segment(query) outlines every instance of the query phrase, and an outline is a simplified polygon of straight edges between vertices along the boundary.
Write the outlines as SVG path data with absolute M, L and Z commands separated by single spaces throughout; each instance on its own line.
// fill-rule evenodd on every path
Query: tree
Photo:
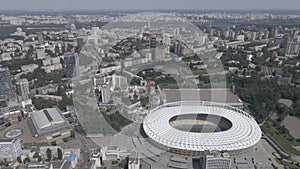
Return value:
M 67 50 L 65 50 L 65 45 L 62 45 L 62 51 L 63 53 Z
M 149 100 L 149 97 L 147 96 L 143 96 L 139 98 L 141 99 L 140 100 L 142 107 L 144 107 L 148 104 Z
M 24 118 L 25 116 L 24 111 L 21 111 L 21 117 Z
M 17 118 L 19 123 L 20 122 L 21 122 L 22 119 L 21 116 L 18 116 Z
M 289 114 L 290 111 L 288 107 L 282 104 L 277 104 L 276 107 L 277 112 L 279 116 L 278 121 L 283 121 L 285 117 Z
M 7 127 L 11 126 L 11 123 L 9 122 L 8 121 L 5 125 L 5 127 Z
M 20 163 L 22 163 L 21 157 L 17 157 L 17 161 Z
M 42 157 L 40 155 L 38 158 L 38 162 L 41 162 L 42 161 Z
M 57 151 L 58 155 L 58 159 L 61 160 L 62 158 L 62 152 L 60 148 L 58 148 Z
M 59 48 L 56 44 L 55 49 L 55 54 L 58 55 L 59 53 Z
M 34 48 L 31 44 L 30 47 L 26 52 L 25 56 L 28 60 L 29 59 L 31 58 L 34 51 Z
M 33 154 L 33 158 L 38 158 L 40 156 L 38 152 L 35 152 L 34 156 Z
M 71 132 L 71 136 L 69 137 L 75 138 L 75 131 L 73 129 Z
M 64 92 L 64 87 L 60 85 L 59 84 L 57 91 L 57 95 L 59 96 L 63 96 Z
M 256 71 L 259 72 L 263 69 L 262 68 L 261 65 L 257 65 L 255 68 Z
M 51 144 L 52 146 L 56 146 L 57 145 L 56 141 L 52 141 Z
M 26 163 L 31 161 L 29 157 L 26 157 L 23 161 L 24 164 L 26 164 Z
M 8 163 L 7 158 L 4 158 L 4 165 L 7 166 L 9 165 L 9 161 Z
M 76 130 L 79 134 L 83 135 L 86 135 L 86 133 L 84 129 L 83 128 L 79 122 L 76 126 L 75 124 L 75 132 Z
M 45 53 L 51 57 L 56 57 L 56 54 L 55 54 L 50 50 L 49 49 L 45 49 Z
M 73 47 L 71 44 L 67 44 L 67 52 L 71 52 L 71 51 Z
M 66 111 L 66 106 L 73 105 L 73 99 L 65 95 L 64 94 L 62 99 L 58 104 L 59 109 L 62 110 Z
M 48 147 L 46 151 L 47 157 L 48 158 L 46 159 L 51 160 L 52 157 L 52 153 L 50 149 Z

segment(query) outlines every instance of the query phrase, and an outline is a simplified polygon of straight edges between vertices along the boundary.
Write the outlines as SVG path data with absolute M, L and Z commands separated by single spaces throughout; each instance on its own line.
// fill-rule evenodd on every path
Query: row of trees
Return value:
M 47 157 L 46 161 L 57 160 L 61 160 L 63 155 L 62 152 L 62 151 L 59 147 L 57 150 L 57 156 L 55 156 L 53 155 L 51 150 L 48 148 L 47 147 L 46 153 Z
M 34 80 L 34 84 L 29 87 L 35 88 L 43 86 L 52 83 L 50 84 L 55 84 L 60 83 L 63 77 L 63 72 L 61 71 L 55 71 L 50 73 L 46 73 L 43 69 L 39 68 L 38 68 L 33 71 L 35 72 L 24 74 L 26 75 L 21 75 L 21 78 L 25 78 L 29 80 L 27 81 L 31 81 Z
M 52 152 L 51 149 L 48 148 L 46 151 L 46 161 L 57 160 L 61 160 L 63 156 L 62 150 L 59 148 L 57 149 L 57 153 L 55 156 Z M 36 159 L 36 161 L 40 162 L 42 161 L 42 157 L 39 152 L 35 152 L 32 158 L 35 159 Z M 31 162 L 30 158 L 28 157 L 27 157 L 22 161 L 20 157 L 18 157 L 17 160 L 20 164 L 21 163 L 25 164 Z M 4 165 L 6 164 L 6 160 L 4 160 Z M 1 165 L 2 165 L 1 161 L 0 164 Z
M 38 110 L 42 109 L 56 106 L 57 107 L 61 110 L 64 111 L 66 111 L 66 106 L 73 105 L 73 99 L 69 97 L 64 95 L 65 96 L 63 96 L 61 101 L 56 101 L 47 99 L 37 98 L 32 98 L 32 102 Z

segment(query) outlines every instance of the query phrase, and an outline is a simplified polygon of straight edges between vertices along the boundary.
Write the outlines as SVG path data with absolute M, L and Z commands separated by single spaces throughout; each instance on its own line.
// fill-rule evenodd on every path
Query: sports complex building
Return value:
M 67 121 L 59 111 L 55 108 L 46 108 L 48 109 L 43 109 L 39 111 L 33 112 L 30 115 L 30 119 L 28 122 L 29 127 L 33 136 L 36 137 L 41 137 L 47 139 L 45 140 L 50 140 L 62 138 L 67 137 L 71 135 L 71 127 Z
M 143 123 L 143 131 L 148 136 L 151 143 L 160 148 L 170 152 L 178 154 L 195 156 L 207 154 L 206 152 L 214 151 L 227 152 L 230 154 L 240 154 L 250 149 L 260 141 L 262 133 L 260 128 L 253 117 L 244 111 L 234 107 L 223 104 L 199 101 L 178 101 L 180 102 L 167 103 L 152 110 L 146 117 Z

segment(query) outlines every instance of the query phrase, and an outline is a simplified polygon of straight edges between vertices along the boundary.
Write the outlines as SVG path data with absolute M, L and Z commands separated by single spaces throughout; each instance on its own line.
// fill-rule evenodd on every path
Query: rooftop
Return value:
M 0 138 L 0 142 L 2 143 L 9 142 L 13 142 L 14 140 L 15 139 L 5 138 Z
M 13 94 L 11 81 L 9 71 L 7 68 L 0 68 L 0 95 L 11 95 Z
M 70 155 L 65 157 L 64 160 L 71 161 L 75 160 L 77 155 L 76 154 L 72 154 Z
M 215 88 L 213 89 L 164 89 L 163 92 L 165 94 L 167 103 L 179 101 L 185 101 L 190 100 L 188 101 L 195 100 L 208 101 L 220 103 L 233 103 L 237 104 L 241 103 L 239 97 L 226 88 Z
M 155 108 L 148 114 L 143 122 L 143 129 L 148 136 L 157 143 L 165 146 L 184 150 L 199 151 L 213 150 L 222 151 L 234 151 L 249 148 L 256 144 L 261 139 L 261 132 L 260 128 L 253 117 L 252 117 L 247 113 L 239 109 L 230 106 L 210 102 L 190 101 L 183 101 L 181 102 L 169 103 Z M 180 131 L 171 126 L 169 122 L 171 118 L 177 115 L 183 115 L 186 114 L 203 114 L 214 115 L 227 118 L 232 123 L 232 127 L 225 131 L 221 132 L 197 133 Z
M 48 108 L 35 112 L 34 111 L 31 115 L 33 122 L 36 128 L 40 130 L 45 128 L 60 124 L 63 124 L 65 121 L 63 117 L 58 111 L 56 108 Z

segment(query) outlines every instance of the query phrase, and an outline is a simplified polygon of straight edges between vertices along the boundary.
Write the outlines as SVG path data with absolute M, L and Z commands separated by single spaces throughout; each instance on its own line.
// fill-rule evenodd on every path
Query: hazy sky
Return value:
M 39 9 L 56 9 L 60 10 L 65 9 L 69 10 L 84 9 L 149 9 L 296 9 L 300 10 L 300 0 L 0 0 L 0 9 L 3 10 L 30 9 L 38 10 Z

